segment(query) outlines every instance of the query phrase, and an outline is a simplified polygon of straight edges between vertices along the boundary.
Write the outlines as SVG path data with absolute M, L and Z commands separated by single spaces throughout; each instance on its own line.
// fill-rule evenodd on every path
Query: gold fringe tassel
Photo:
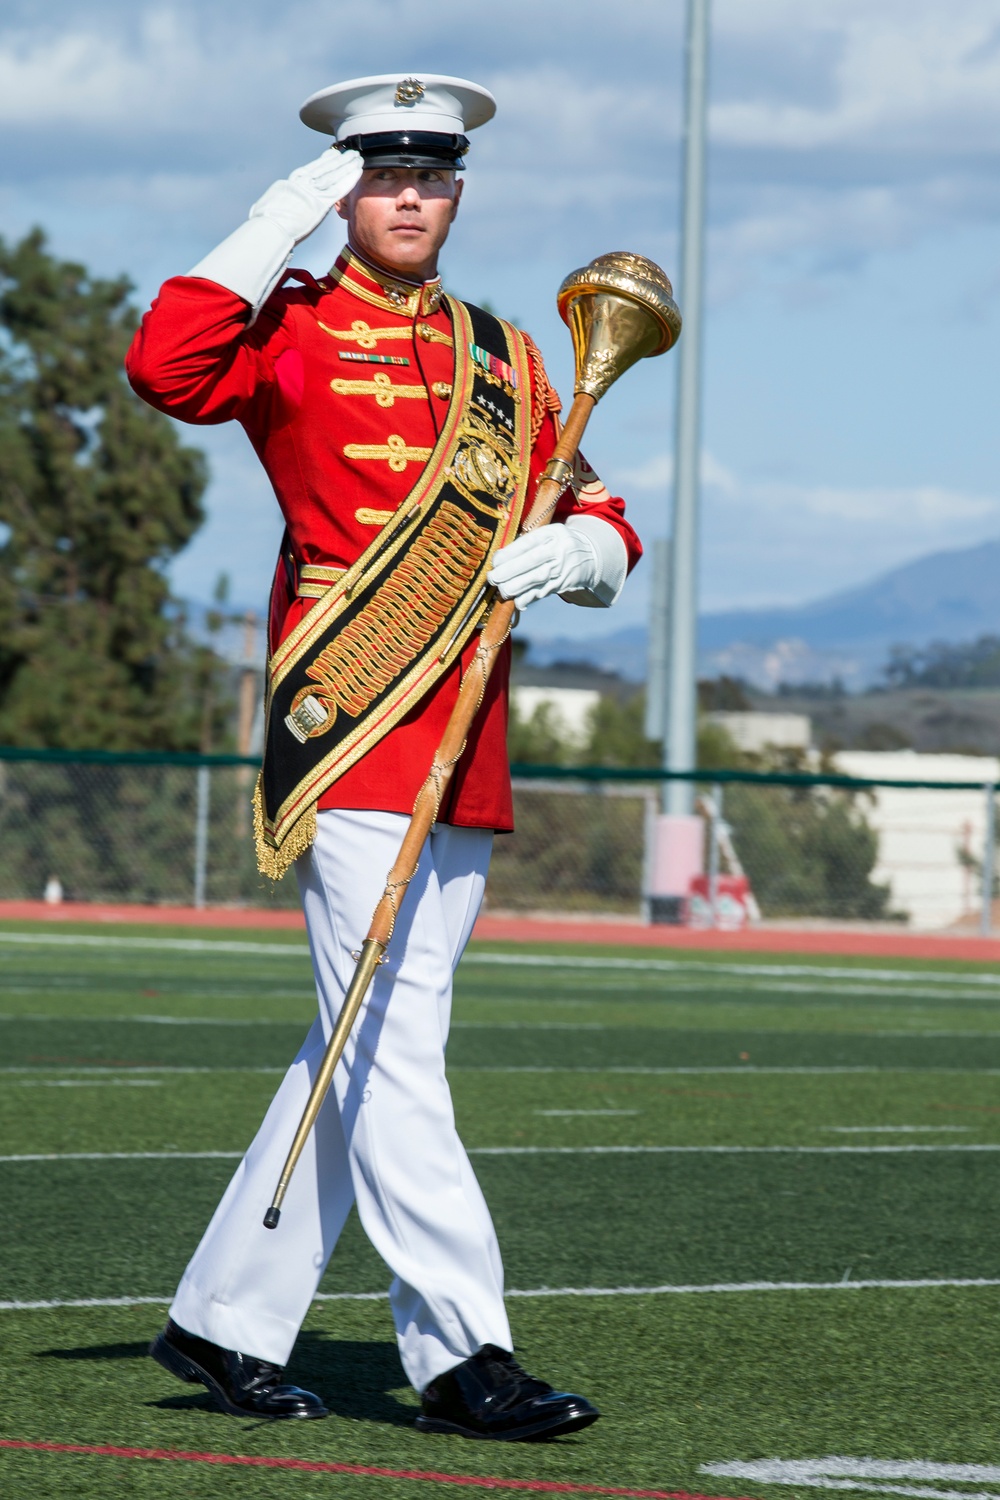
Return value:
M 316 806 L 312 803 L 292 826 L 278 847 L 265 834 L 261 778 L 258 774 L 253 797 L 253 817 L 257 864 L 259 872 L 267 878 L 275 882 L 281 879 L 295 861 L 310 848 L 316 837 Z

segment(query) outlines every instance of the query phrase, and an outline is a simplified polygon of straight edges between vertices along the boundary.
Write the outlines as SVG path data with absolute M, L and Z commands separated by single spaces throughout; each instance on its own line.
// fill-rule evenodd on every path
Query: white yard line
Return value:
M 312 1018 L 235 1018 L 171 1016 L 126 1013 L 98 1016 L 68 1016 L 64 1013 L 0 1013 L 0 1023 L 32 1023 L 63 1024 L 70 1019 L 75 1024 L 142 1024 L 185 1027 L 198 1026 L 230 1028 L 265 1027 L 308 1028 Z M 662 1031 L 674 1035 L 705 1028 L 666 1026 L 646 1027 L 620 1023 L 543 1021 L 505 1022 L 452 1020 L 450 1030 L 533 1032 L 537 1031 L 600 1032 Z M 812 1031 L 805 1033 L 777 1028 L 754 1027 L 750 1035 L 774 1037 L 805 1034 L 839 1041 L 847 1037 L 909 1039 L 943 1039 L 1000 1040 L 1000 1028 L 984 1031 L 907 1028 L 899 1029 Z M 581 1003 L 602 1004 L 598 1000 Z
M 176 1026 L 251 1027 L 260 1026 L 309 1027 L 312 1016 L 298 1019 L 264 1018 L 231 1018 L 172 1016 L 121 1013 L 110 1015 L 84 1016 L 62 1012 L 45 1014 L 41 1013 L 20 1014 L 16 1013 L 0 1013 L 0 1023 L 53 1023 L 64 1024 L 69 1021 L 75 1024 L 132 1024 Z
M 137 1296 L 131 1297 L 73 1299 L 52 1299 L 29 1301 L 8 1300 L 0 1302 L 0 1311 L 29 1311 L 100 1308 L 128 1307 L 150 1305 L 168 1305 L 173 1297 Z
M 17 1086 L 32 1087 L 79 1088 L 90 1087 L 162 1087 L 162 1081 L 158 1079 L 139 1079 L 104 1077 L 106 1078 L 68 1079 L 20 1079 L 14 1080 Z
M 80 1026 L 128 1025 L 145 1026 L 288 1026 L 296 1029 L 312 1024 L 313 1016 L 290 1017 L 258 1016 L 131 1016 L 125 1011 L 114 1016 L 67 1016 L 50 1011 L 46 1014 L 0 1011 L 0 1027 L 4 1023 L 29 1022 L 33 1025 L 65 1026 L 68 1019 Z M 599 1031 L 664 1031 L 673 1035 L 702 1029 L 689 1026 L 654 1026 L 643 1028 L 620 1022 L 479 1022 L 452 1021 L 450 1031 Z M 814 1037 L 826 1037 L 841 1041 L 845 1037 L 941 1038 L 946 1037 L 969 1038 L 973 1041 L 1000 1041 L 1000 1025 L 990 1031 L 944 1031 L 938 1028 L 924 1030 L 908 1025 L 907 1028 L 849 1031 L 809 1032 Z M 750 1035 L 774 1037 L 803 1034 L 778 1028 L 755 1025 Z M 602 1005 L 603 1001 L 569 1001 L 569 1005 L 586 1004 Z
M 705 962 L 663 959 L 640 959 L 609 957 L 564 956 L 466 951 L 462 964 L 550 968 L 639 970 L 700 975 L 716 973 L 744 977 L 763 976 L 779 978 L 798 976 L 813 978 L 872 979 L 888 984 L 913 982 L 949 984 L 962 983 L 1000 989 L 1000 975 L 995 973 L 847 968 L 812 965 Z
M 632 1076 L 671 1077 L 758 1076 L 812 1076 L 877 1075 L 975 1077 L 1000 1076 L 1000 1068 L 914 1067 L 886 1067 L 874 1065 L 792 1066 L 708 1065 L 668 1067 L 618 1065 L 614 1066 L 490 1065 L 451 1065 L 448 1071 L 452 1074 Z M 278 1075 L 287 1072 L 287 1066 L 266 1066 L 126 1065 L 52 1064 L 39 1063 L 31 1065 L 0 1066 L 0 1076 L 67 1073 L 75 1075 L 223 1075 Z
M 867 1127 L 859 1126 L 829 1126 L 817 1127 L 824 1132 L 846 1134 L 873 1134 L 954 1133 L 971 1131 L 974 1127 L 942 1124 L 937 1126 L 931 1125 L 883 1125 Z
M 98 1025 L 115 1024 L 133 1024 L 186 1027 L 195 1026 L 230 1028 L 276 1027 L 294 1028 L 298 1031 L 309 1026 L 312 1018 L 237 1018 L 170 1016 L 125 1013 L 99 1016 L 69 1016 L 65 1013 L 0 1013 L 0 1023 L 30 1023 L 63 1024 L 69 1020 L 76 1024 Z M 674 1035 L 704 1029 L 684 1026 L 635 1026 L 623 1023 L 543 1021 L 505 1022 L 452 1020 L 450 1030 L 530 1032 L 540 1031 L 617 1033 L 650 1030 Z M 866 1029 L 855 1032 L 845 1030 L 800 1032 L 774 1028 L 754 1027 L 749 1035 L 774 1037 L 808 1035 L 841 1041 L 845 1038 L 940 1039 L 1000 1040 L 1000 1027 L 986 1031 L 931 1029 Z M 604 1002 L 588 1001 L 582 1003 L 599 1004 Z M 729 1033 L 740 1028 L 728 1027 Z
M 611 1155 L 764 1155 L 888 1155 L 922 1153 L 998 1153 L 1000 1149 L 999 1143 L 955 1143 L 864 1145 L 617 1145 L 557 1146 L 504 1146 L 467 1148 L 470 1156 Z M 0 1155 L 0 1163 L 43 1163 L 69 1161 L 92 1161 L 239 1159 L 243 1152 L 207 1151 L 71 1152 Z
M 218 1067 L 167 1065 L 108 1065 L 66 1064 L 62 1065 L 39 1063 L 32 1065 L 0 1067 L 0 1076 L 53 1073 L 68 1073 L 76 1075 L 112 1075 L 149 1074 L 179 1075 L 250 1074 L 285 1074 L 288 1066 L 226 1066 Z
M 920 982 L 947 985 L 958 983 L 1000 989 L 1000 975 L 993 973 L 857 968 L 796 964 L 770 964 L 613 957 L 470 951 L 462 959 L 465 965 L 641 971 L 701 975 L 716 973 L 748 978 L 753 976 L 827 978 L 852 980 L 871 979 L 887 984 Z M 208 953 L 308 957 L 310 951 L 305 943 L 109 935 L 44 932 L 0 932 L 0 944 L 131 949 Z
M 669 1284 L 643 1287 L 623 1286 L 608 1288 L 543 1288 L 531 1290 L 506 1289 L 504 1296 L 526 1298 L 556 1296 L 571 1297 L 630 1296 L 647 1296 L 805 1291 L 834 1291 L 876 1289 L 903 1290 L 941 1288 L 984 1288 L 1000 1286 L 1000 1278 L 923 1278 L 919 1279 L 864 1279 L 823 1282 L 791 1281 L 760 1281 L 702 1284 Z
M 43 1163 L 67 1161 L 169 1160 L 230 1159 L 240 1159 L 244 1153 L 238 1151 L 230 1152 L 213 1150 L 192 1152 L 174 1151 L 117 1152 L 40 1153 L 0 1156 L 0 1163 Z
M 468 1154 L 481 1156 L 572 1155 L 685 1154 L 743 1155 L 747 1154 L 824 1155 L 868 1155 L 924 1153 L 991 1153 L 1000 1152 L 1000 1143 L 920 1144 L 908 1143 L 885 1145 L 657 1145 L 524 1146 L 468 1148 Z
M 874 1279 L 851 1281 L 816 1282 L 796 1281 L 759 1281 L 705 1284 L 669 1284 L 649 1286 L 507 1289 L 504 1296 L 529 1299 L 563 1297 L 585 1298 L 659 1296 L 703 1294 L 739 1294 L 769 1292 L 892 1290 L 916 1290 L 946 1288 L 970 1289 L 1000 1287 L 1000 1278 L 930 1278 L 924 1279 Z M 32 1311 L 169 1305 L 173 1295 L 106 1298 L 26 1300 L 0 1301 L 0 1311 Z M 358 1301 L 387 1301 L 388 1293 L 379 1291 L 354 1293 L 317 1293 L 314 1300 L 320 1302 Z
M 774 1066 L 744 1064 L 740 1065 L 708 1065 L 665 1067 L 634 1065 L 595 1066 L 575 1065 L 451 1065 L 449 1073 L 538 1074 L 563 1074 L 653 1076 L 685 1076 L 774 1075 L 783 1076 L 904 1075 L 917 1077 L 945 1075 L 956 1076 L 1000 1076 L 1000 1068 L 915 1067 L 867 1065 L 840 1065 L 820 1066 L 804 1065 Z
M 0 943 L 31 946 L 83 947 L 101 949 L 145 950 L 232 954 L 309 957 L 308 944 L 177 938 L 163 938 L 139 936 L 118 936 L 107 934 L 71 934 L 48 932 L 0 932 Z
M 532 1112 L 539 1117 L 615 1117 L 636 1116 L 641 1112 L 635 1109 L 536 1109 Z
M 1000 1500 L 996 1492 L 955 1489 L 955 1484 L 996 1483 L 1000 1478 L 1000 1468 L 994 1465 L 945 1464 L 922 1461 L 886 1461 L 832 1457 L 818 1460 L 758 1460 L 747 1462 L 710 1463 L 700 1466 L 700 1472 L 718 1477 L 745 1480 L 760 1484 L 782 1484 L 830 1490 L 848 1490 L 915 1497 L 921 1500 Z M 951 1488 L 942 1488 L 911 1482 L 915 1480 L 951 1482 Z M 886 1479 L 906 1480 L 910 1483 L 884 1483 Z
M 1000 1483 L 1000 1466 L 962 1463 L 944 1463 L 922 1460 L 880 1460 L 839 1456 L 830 1456 L 825 1458 L 788 1460 L 776 1459 L 702 1464 L 699 1471 L 713 1476 L 756 1480 L 761 1483 L 809 1484 L 824 1479 L 839 1479 L 916 1480 L 959 1483 Z M 904 1493 L 918 1493 L 908 1488 Z
M 885 986 L 850 984 L 835 982 L 786 982 L 769 980 L 745 986 L 747 990 L 764 994 L 800 994 L 813 996 L 819 1001 L 844 997 L 880 997 L 895 1000 L 894 992 Z M 898 987 L 906 999 L 931 999 L 952 1002 L 965 1000 L 978 1002 L 999 997 L 987 991 L 943 987 L 932 989 L 908 985 Z M 717 993 L 728 995 L 731 991 L 729 986 L 717 989 Z

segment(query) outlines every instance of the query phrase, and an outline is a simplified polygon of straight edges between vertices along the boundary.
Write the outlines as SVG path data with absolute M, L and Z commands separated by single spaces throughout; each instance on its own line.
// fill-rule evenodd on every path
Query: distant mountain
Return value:
M 1000 543 L 1000 539 L 969 548 L 936 552 L 880 576 L 869 583 L 802 606 L 708 613 L 699 619 L 699 670 L 706 675 L 728 674 L 742 677 L 765 689 L 783 682 L 828 681 L 839 676 L 848 687 L 860 688 L 876 680 L 893 645 L 922 646 L 934 640 L 969 641 L 985 633 L 1000 633 Z M 585 642 L 565 637 L 532 640 L 528 660 L 535 667 L 558 661 L 586 661 L 635 681 L 645 679 L 649 635 L 645 626 L 632 626 Z

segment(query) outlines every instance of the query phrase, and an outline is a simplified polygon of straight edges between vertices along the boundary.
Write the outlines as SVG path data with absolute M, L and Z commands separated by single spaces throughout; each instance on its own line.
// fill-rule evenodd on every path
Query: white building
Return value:
M 811 720 L 807 715 L 748 711 L 714 711 L 707 715 L 708 720 L 724 729 L 738 749 L 744 753 L 759 754 L 768 749 L 790 749 L 808 751 L 811 743 Z
M 529 721 L 539 707 L 549 708 L 549 717 L 552 730 L 570 748 L 582 748 L 588 740 L 591 714 L 600 701 L 600 694 L 597 690 L 523 685 L 516 685 L 511 690 L 512 703 L 519 719 L 523 722 Z
M 906 912 L 913 927 L 926 929 L 945 928 L 979 910 L 982 895 L 978 871 L 963 863 L 963 853 L 981 866 L 986 832 L 986 798 L 981 784 L 1000 778 L 1000 761 L 996 758 L 941 754 L 921 754 L 911 750 L 883 752 L 841 751 L 834 758 L 836 771 L 859 778 L 978 783 L 973 789 L 963 791 L 880 787 L 860 803 L 866 819 L 879 835 L 878 862 L 871 878 L 876 882 L 890 885 L 892 910 Z

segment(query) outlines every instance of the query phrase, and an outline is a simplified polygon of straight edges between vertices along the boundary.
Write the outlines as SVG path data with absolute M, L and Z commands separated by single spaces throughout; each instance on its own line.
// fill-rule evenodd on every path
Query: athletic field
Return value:
M 594 1399 L 605 1419 L 580 1436 L 545 1445 L 482 1444 L 414 1433 L 415 1399 L 402 1381 L 384 1291 L 388 1277 L 352 1220 L 291 1362 L 289 1377 L 321 1393 L 335 1414 L 323 1423 L 255 1424 L 218 1415 L 200 1388 L 179 1386 L 144 1356 L 186 1259 L 313 1013 L 311 979 L 302 935 L 128 928 L 0 929 L 0 1277 L 0 1496 L 413 1497 L 495 1488 L 501 1493 L 680 1493 L 790 1500 L 820 1491 L 1000 1500 L 1000 977 L 975 965 L 479 947 L 461 969 L 449 1061 L 459 1123 L 498 1224 L 518 1351 L 529 1370 Z

